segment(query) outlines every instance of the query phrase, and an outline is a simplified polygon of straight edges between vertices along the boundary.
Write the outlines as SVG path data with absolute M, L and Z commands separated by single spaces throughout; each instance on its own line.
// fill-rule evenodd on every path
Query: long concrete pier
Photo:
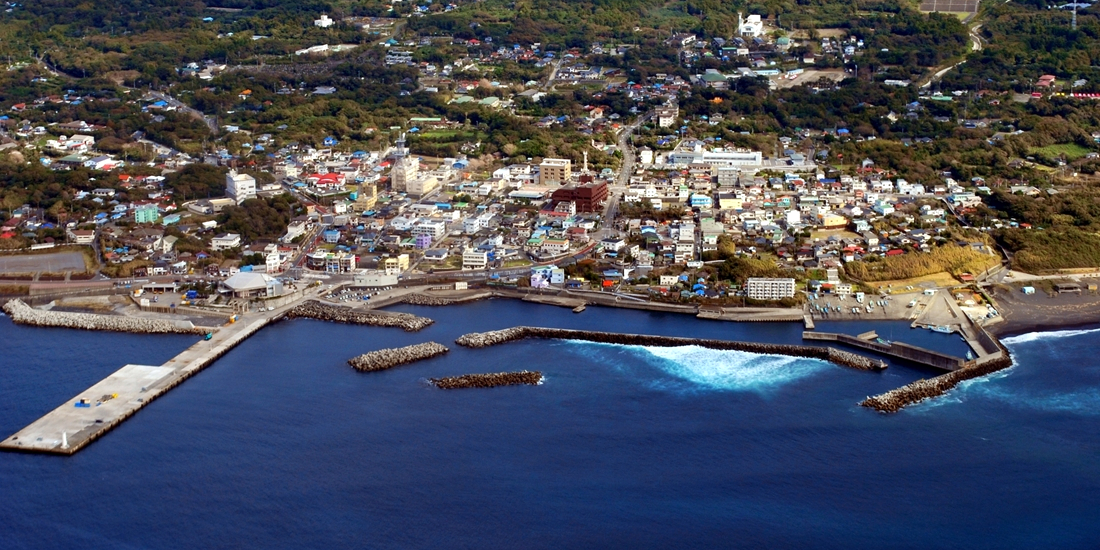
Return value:
M 253 334 L 285 313 L 285 307 L 247 320 L 222 327 L 215 332 L 210 340 L 201 340 L 161 366 L 126 365 L 0 443 L 0 449 L 8 450 L 71 455 L 106 433 L 142 408 L 180 383 L 203 369 Z

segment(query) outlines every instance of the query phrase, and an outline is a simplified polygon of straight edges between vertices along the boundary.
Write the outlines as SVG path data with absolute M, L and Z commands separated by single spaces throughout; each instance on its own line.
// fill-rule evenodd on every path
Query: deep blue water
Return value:
M 882 373 L 852 371 L 819 361 L 684 348 L 654 349 L 559 341 L 524 341 L 476 351 L 456 347 L 443 357 L 378 373 L 356 373 L 344 361 L 362 352 L 432 340 L 448 344 L 460 334 L 522 324 L 797 343 L 802 328 L 795 324 L 744 324 L 703 321 L 683 316 L 591 307 L 579 316 L 564 308 L 490 300 L 456 308 L 401 307 L 438 320 L 421 333 L 297 320 L 270 326 L 73 457 L 0 453 L 0 548 L 436 548 L 715 547 L 914 548 L 1096 548 L 1100 524 L 1100 366 L 1093 360 L 1100 329 L 1018 336 L 1005 340 L 1016 355 L 1017 367 L 964 385 L 941 399 L 887 417 L 856 406 L 861 398 L 937 373 L 896 363 Z M 194 341 L 191 337 L 126 335 L 19 327 L 0 317 L 0 435 L 7 436 L 125 363 L 159 364 Z M 425 377 L 527 368 L 545 372 L 543 385 L 443 392 L 426 385 Z M 874 328 L 886 338 L 957 352 L 959 339 L 890 323 L 832 324 L 820 328 L 855 333 Z

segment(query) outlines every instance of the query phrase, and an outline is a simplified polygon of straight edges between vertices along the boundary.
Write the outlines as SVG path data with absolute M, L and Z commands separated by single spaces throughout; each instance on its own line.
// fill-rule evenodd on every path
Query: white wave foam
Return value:
M 667 373 L 706 388 L 719 390 L 765 392 L 806 377 L 830 367 L 829 363 L 820 360 L 737 351 L 714 350 L 698 346 L 664 347 L 630 346 L 660 360 L 655 363 Z
M 1100 332 L 1100 328 L 1095 329 L 1071 330 L 1027 333 L 1002 339 L 1002 343 L 1008 345 L 1013 345 L 1039 341 L 1051 340 L 1096 333 Z

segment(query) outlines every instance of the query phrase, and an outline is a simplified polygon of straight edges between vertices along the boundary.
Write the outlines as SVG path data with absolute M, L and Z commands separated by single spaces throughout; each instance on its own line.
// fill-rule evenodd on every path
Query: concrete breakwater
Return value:
M 428 342 L 397 348 L 389 348 L 366 353 L 353 358 L 348 361 L 349 365 L 361 371 L 368 372 L 383 370 L 409 363 L 438 356 L 449 352 L 448 348 L 436 342 Z
M 885 362 L 868 358 L 853 353 L 826 347 L 748 342 L 603 332 L 520 326 L 501 330 L 463 335 L 456 340 L 457 344 L 472 348 L 486 347 L 529 338 L 565 339 L 624 345 L 666 347 L 689 346 L 693 345 L 710 349 L 743 351 L 762 354 L 781 355 L 820 359 L 839 365 L 864 370 L 880 370 L 886 368 Z
M 291 319 L 298 318 L 306 318 L 351 324 L 391 327 L 398 327 L 410 332 L 419 331 L 435 322 L 431 319 L 405 313 L 387 313 L 359 310 L 347 307 L 325 304 L 311 299 L 293 308 L 286 313 L 285 318 Z
M 922 379 L 901 387 L 876 396 L 866 398 L 860 405 L 886 413 L 892 413 L 897 412 L 906 406 L 942 395 L 955 387 L 963 381 L 987 375 L 1012 366 L 1012 360 L 1006 350 L 1002 356 L 986 362 L 969 366 L 929 379 Z
M 204 333 L 208 330 L 196 327 L 189 321 L 178 321 L 113 315 L 52 311 L 36 309 L 17 299 L 9 300 L 2 308 L 16 323 L 38 326 L 72 328 L 76 329 L 158 334 L 165 333 L 196 334 Z
M 542 374 L 538 371 L 520 371 L 513 372 L 478 374 L 470 374 L 460 376 L 428 379 L 432 384 L 442 389 L 483 388 L 511 385 L 538 385 L 542 380 Z

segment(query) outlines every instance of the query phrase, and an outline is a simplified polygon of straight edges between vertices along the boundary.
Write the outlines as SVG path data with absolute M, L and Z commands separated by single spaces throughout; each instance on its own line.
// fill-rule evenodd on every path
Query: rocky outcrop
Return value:
M 404 313 L 369 311 L 360 310 L 342 306 L 331 305 L 312 300 L 303 303 L 293 308 L 284 317 L 289 319 L 304 318 L 352 324 L 391 327 L 398 327 L 410 332 L 418 331 L 432 324 L 432 319 Z
M 662 336 L 520 326 L 496 331 L 466 334 L 457 339 L 456 343 L 465 347 L 478 348 L 491 346 L 528 338 L 565 339 L 624 345 L 670 347 L 694 345 L 710 349 L 743 351 L 764 354 L 781 355 L 821 359 L 843 366 L 865 370 L 880 370 L 887 367 L 883 361 L 870 359 L 856 354 L 831 348 L 797 345 L 793 345 Z
M 40 310 L 29 306 L 21 300 L 15 299 L 7 302 L 2 309 L 17 323 L 38 326 L 71 328 L 75 329 L 160 334 L 172 333 L 181 334 L 195 334 L 206 333 L 205 329 L 196 328 L 190 321 L 175 321 L 159 319 L 123 316 Z
M 456 300 L 417 293 L 412 293 L 404 296 L 402 300 L 403 303 L 412 305 L 431 306 L 445 306 L 455 304 Z
M 538 371 L 520 371 L 516 372 L 478 374 L 470 374 L 461 376 L 429 379 L 432 384 L 442 389 L 483 388 L 511 385 L 538 385 L 542 380 L 542 374 Z
M 369 352 L 351 359 L 347 362 L 353 367 L 361 371 L 368 372 L 377 371 L 434 357 L 447 353 L 450 349 L 434 341 L 424 343 L 397 348 L 390 348 Z
M 966 367 L 946 374 L 929 379 L 922 379 L 901 387 L 876 396 L 866 398 L 860 405 L 886 413 L 892 413 L 897 412 L 906 406 L 942 395 L 955 387 L 963 381 L 984 376 L 1012 366 L 1012 360 L 1007 351 L 1002 350 L 1002 357 L 980 364 Z

